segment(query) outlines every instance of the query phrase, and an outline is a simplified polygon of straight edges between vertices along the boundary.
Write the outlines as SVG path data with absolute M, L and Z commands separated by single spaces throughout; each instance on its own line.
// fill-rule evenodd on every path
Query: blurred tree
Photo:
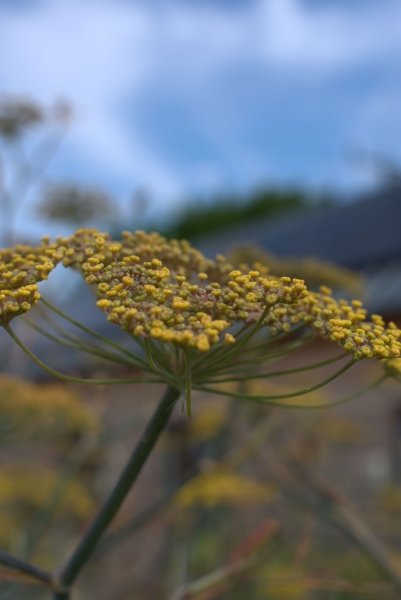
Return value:
M 247 220 L 274 216 L 296 210 L 300 211 L 311 210 L 324 202 L 328 203 L 328 199 L 322 199 L 317 202 L 311 199 L 301 191 L 282 191 L 266 188 L 260 188 L 241 197 L 233 194 L 217 196 L 207 202 L 195 201 L 189 202 L 167 223 L 158 227 L 162 234 L 168 237 L 190 239 L 200 235 L 225 228 L 233 225 L 240 224 Z
M 0 233 L 7 245 L 11 245 L 17 239 L 15 230 L 17 217 L 22 208 L 27 195 L 42 177 L 49 163 L 55 155 L 64 137 L 65 132 L 73 114 L 70 105 L 64 101 L 58 101 L 52 107 L 46 108 L 29 99 L 8 97 L 0 99 L 0 143 L 2 141 L 0 159 L 0 207 L 1 217 L 0 222 L 1 228 Z M 36 125 L 39 129 L 38 138 L 33 142 L 29 135 Z
M 7 100 L 0 103 L 0 135 L 5 138 L 10 139 L 15 138 L 32 125 L 35 125 L 43 121 L 44 117 L 42 109 L 38 106 L 32 103 L 25 101 L 19 101 Z
M 109 216 L 112 212 L 112 203 L 108 195 L 100 190 L 93 188 L 89 188 L 85 189 L 72 184 L 62 185 L 53 185 L 45 189 L 42 201 L 37 207 L 37 211 L 41 216 L 51 220 L 77 224 L 84 224 L 89 221 L 98 221 Z

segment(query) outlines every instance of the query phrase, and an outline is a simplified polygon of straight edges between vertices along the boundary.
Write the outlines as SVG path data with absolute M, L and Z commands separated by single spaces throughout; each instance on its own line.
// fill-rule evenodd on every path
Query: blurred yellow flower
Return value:
M 37 426 L 47 428 L 51 434 L 51 427 L 57 424 L 57 432 L 74 433 L 87 430 L 97 430 L 100 425 L 97 415 L 80 401 L 78 397 L 66 386 L 62 384 L 36 384 L 28 381 L 2 374 L 0 378 L 0 414 L 12 419 L 13 423 L 20 425 Z
M 231 473 L 227 471 L 216 470 L 210 472 L 204 473 L 197 476 L 183 486 L 176 496 L 175 503 L 184 508 L 200 505 L 211 507 L 226 504 L 264 503 L 274 501 L 278 496 L 278 489 L 276 485 L 271 483 L 267 484 L 260 484 L 248 478 Z
M 0 469 L 0 543 L 7 547 L 20 531 L 24 531 L 34 512 L 41 508 L 51 494 L 58 480 L 58 473 L 46 468 L 28 465 L 9 466 Z M 63 497 L 58 507 L 58 516 L 73 517 L 82 520 L 88 519 L 93 513 L 95 509 L 95 503 L 83 486 L 77 480 L 68 483 L 63 493 Z
M 384 369 L 388 376 L 397 378 L 401 377 L 401 358 L 392 358 L 392 359 L 385 361 L 382 362 Z
M 330 263 L 318 260 L 313 257 L 302 258 L 292 257 L 289 258 L 279 257 L 259 246 L 255 245 L 243 245 L 234 248 L 229 254 L 228 259 L 234 264 L 246 269 L 251 266 L 261 271 L 272 273 L 285 273 L 292 277 L 302 277 L 309 289 L 318 289 L 319 286 L 324 284 L 337 289 L 346 289 L 353 293 L 360 295 L 363 291 L 363 281 L 361 275 L 355 271 Z
M 364 424 L 344 418 L 335 416 L 319 419 L 315 424 L 316 432 L 320 434 L 325 439 L 332 442 L 340 444 L 359 444 L 364 442 L 367 438 L 368 432 L 367 428 Z
M 203 442 L 216 437 L 224 426 L 226 422 L 228 415 L 227 405 L 222 402 L 217 403 L 215 402 L 205 401 L 202 405 L 201 409 L 197 411 L 196 415 L 190 420 L 188 425 L 190 440 L 195 443 Z
M 36 466 L 34 471 L 30 465 L 18 466 L 11 466 L 0 469 L 0 505 L 3 509 L 8 505 L 13 506 L 17 503 L 24 504 L 26 507 L 35 509 L 41 507 L 49 495 L 54 486 L 58 480 L 58 473 L 46 468 Z M 60 504 L 60 512 L 85 519 L 90 516 L 94 508 L 94 503 L 84 487 L 78 481 L 73 481 L 67 485 L 63 500 Z

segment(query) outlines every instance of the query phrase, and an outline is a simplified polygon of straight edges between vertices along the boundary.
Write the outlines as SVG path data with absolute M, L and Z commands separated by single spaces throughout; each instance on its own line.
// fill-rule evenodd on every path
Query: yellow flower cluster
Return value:
M 179 346 L 206 352 L 216 343 L 232 344 L 236 339 L 227 330 L 236 323 L 254 324 L 261 318 L 264 311 L 268 310 L 262 324 L 269 327 L 273 336 L 279 331 L 288 332 L 299 324 L 308 325 L 324 338 L 337 342 L 356 359 L 367 358 L 389 359 L 401 356 L 401 332 L 394 323 L 385 324 L 380 315 L 372 315 L 370 322 L 360 301 L 334 300 L 329 288 L 323 286 L 320 293 L 307 291 L 303 279 L 269 276 L 267 267 L 243 271 L 234 269 L 222 255 L 210 260 L 184 240 L 167 240 L 157 233 L 123 232 L 121 241 L 113 241 L 108 233 L 102 233 L 94 229 L 80 229 L 69 238 L 58 238 L 53 245 L 45 238 L 41 247 L 33 248 L 20 246 L 0 252 L 0 325 L 5 324 L 13 317 L 29 309 L 38 300 L 37 283 L 45 278 L 60 260 L 67 267 L 79 268 L 83 273 L 87 283 L 97 287 L 98 304 L 109 320 L 135 336 L 173 343 Z
M 168 240 L 155 232 L 148 233 L 141 231 L 132 232 L 122 231 L 122 242 L 114 242 L 108 233 L 102 233 L 95 229 L 79 229 L 71 236 L 67 238 L 58 238 L 56 242 L 57 250 L 63 253 L 63 265 L 67 267 L 75 267 L 85 262 L 90 258 L 96 258 L 106 266 L 117 261 L 122 261 L 134 254 L 143 262 L 150 262 L 156 257 L 169 269 L 175 274 L 187 276 L 201 272 L 205 272 L 211 280 L 224 283 L 228 281 L 232 267 L 221 254 L 216 257 L 216 261 L 208 259 L 199 251 L 194 248 L 185 240 Z
M 57 250 L 63 255 L 62 264 L 66 267 L 75 267 L 83 263 L 90 257 L 96 257 L 103 262 L 108 263 L 114 260 L 113 253 L 109 251 L 109 247 L 113 244 L 109 234 L 100 232 L 96 229 L 78 229 L 74 234 L 69 237 L 63 238 L 60 237 L 56 239 Z
M 239 271 L 231 271 L 229 285 L 221 285 L 217 282 L 207 283 L 207 273 L 198 273 L 197 279 L 189 279 L 184 275 L 172 275 L 169 269 L 158 259 L 142 262 L 137 255 L 131 255 L 106 266 L 99 258 L 92 256 L 81 266 L 87 283 L 96 285 L 100 299 L 97 304 L 108 316 L 108 320 L 119 325 L 124 330 L 132 333 L 136 336 L 148 337 L 165 342 L 173 342 L 181 346 L 206 351 L 220 340 L 221 334 L 235 322 L 255 323 L 266 306 L 271 307 L 280 303 L 291 304 L 307 294 L 303 281 L 284 277 L 280 281 L 270 280 L 260 276 L 259 272 L 253 270 L 244 275 Z M 225 334 L 224 343 L 228 344 L 236 341 L 231 334 Z
M 46 237 L 42 246 L 34 247 L 20 245 L 13 248 L 0 251 L 0 325 L 8 323 L 12 318 L 29 310 L 40 298 L 37 283 L 46 279 L 63 255 L 56 252 L 56 245 L 50 245 Z
M 310 292 L 307 297 L 300 299 L 298 304 L 286 307 L 285 310 L 275 309 L 268 314 L 267 321 L 273 334 L 280 330 L 289 331 L 292 326 L 303 322 L 312 327 L 324 338 L 336 342 L 356 359 L 367 358 L 387 359 L 397 357 L 401 354 L 401 331 L 392 321 L 386 325 L 381 315 L 371 315 L 371 320 L 367 322 L 367 312 L 360 301 L 354 299 L 350 304 L 345 300 L 335 300 L 332 296 L 332 290 L 322 285 L 320 293 Z

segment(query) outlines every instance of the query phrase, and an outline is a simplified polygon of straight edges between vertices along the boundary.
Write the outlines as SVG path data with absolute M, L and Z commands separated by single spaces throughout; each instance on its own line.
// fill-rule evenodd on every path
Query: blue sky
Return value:
M 3 58 L 0 70 L 0 93 L 30 96 L 49 106 L 58 98 L 68 98 L 75 107 L 75 121 L 49 171 L 53 179 L 101 184 L 123 202 L 138 188 L 146 188 L 155 198 L 158 209 L 173 205 L 185 196 L 207 194 L 225 189 L 243 191 L 263 182 L 275 185 L 297 184 L 318 190 L 337 189 L 351 193 L 372 182 L 369 174 L 355 167 L 347 156 L 354 150 L 383 153 L 401 162 L 401 3 L 397 0 L 196 0 L 142 0 L 0 0 L 0 50 Z

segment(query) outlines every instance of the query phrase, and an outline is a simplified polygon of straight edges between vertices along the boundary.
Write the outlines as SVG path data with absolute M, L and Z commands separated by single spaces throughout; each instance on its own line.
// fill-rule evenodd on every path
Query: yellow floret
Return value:
M 208 339 L 206 335 L 202 334 L 200 336 L 199 334 L 196 344 L 197 348 L 202 352 L 207 352 L 210 348 L 210 344 Z

